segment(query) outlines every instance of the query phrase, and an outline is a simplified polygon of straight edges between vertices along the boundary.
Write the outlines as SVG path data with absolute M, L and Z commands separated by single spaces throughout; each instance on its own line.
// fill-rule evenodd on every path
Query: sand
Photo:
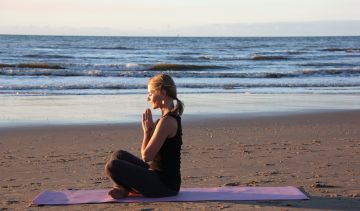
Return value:
M 139 156 L 142 137 L 141 124 L 83 125 L 51 126 L 0 128 L 0 201 L 0 210 L 170 210 L 217 210 L 221 209 L 234 210 L 252 210 L 256 208 L 263 210 L 360 210 L 360 111 L 353 111 L 334 111 L 330 112 L 281 114 L 269 116 L 248 116 L 234 115 L 230 117 L 215 116 L 199 119 L 183 117 L 183 124 L 182 187 L 209 187 L 229 185 L 240 186 L 297 186 L 312 198 L 306 201 L 218 202 L 145 203 L 103 204 L 61 206 L 27 207 L 33 198 L 46 188 L 54 190 L 71 188 L 82 189 L 111 188 L 111 182 L 106 178 L 103 170 L 105 162 L 114 150 L 123 149 Z

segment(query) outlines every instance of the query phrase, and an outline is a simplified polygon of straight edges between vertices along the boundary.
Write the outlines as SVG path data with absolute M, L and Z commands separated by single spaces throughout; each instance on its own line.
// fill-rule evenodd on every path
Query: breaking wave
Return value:
M 63 69 L 65 68 L 57 64 L 45 63 L 20 63 L 18 64 L 0 64 L 0 68 L 7 68 L 11 67 L 16 68 L 32 68 L 49 69 Z
M 0 64 L 0 75 L 7 76 L 60 76 L 64 77 L 69 76 L 111 77 L 150 77 L 156 74 L 160 71 L 172 75 L 173 77 L 184 78 L 188 77 L 197 78 L 290 78 L 320 76 L 360 76 L 360 67 L 350 68 L 340 68 L 310 69 L 298 70 L 285 72 L 267 71 L 254 71 L 250 72 L 232 71 L 224 71 L 225 67 L 209 66 L 184 65 L 168 64 L 145 65 L 133 64 L 127 64 L 108 66 L 83 66 L 78 69 L 66 69 L 61 66 L 53 64 L 54 65 L 47 64 L 36 63 L 32 64 L 19 64 L 15 65 L 7 64 Z

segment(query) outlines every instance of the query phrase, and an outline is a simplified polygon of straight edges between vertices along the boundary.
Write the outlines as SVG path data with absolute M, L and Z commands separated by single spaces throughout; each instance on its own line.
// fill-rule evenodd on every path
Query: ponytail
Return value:
M 176 100 L 176 104 L 174 109 L 171 111 L 179 115 L 180 117 L 183 113 L 184 109 L 184 103 L 176 97 L 175 100 Z

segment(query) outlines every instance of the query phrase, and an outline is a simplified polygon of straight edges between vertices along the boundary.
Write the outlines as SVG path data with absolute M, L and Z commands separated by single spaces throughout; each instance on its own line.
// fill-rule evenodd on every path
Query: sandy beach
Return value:
M 301 201 L 222 202 L 142 203 L 127 203 L 35 207 L 27 207 L 33 198 L 43 190 L 110 188 L 112 183 L 104 175 L 104 164 L 113 150 L 124 149 L 139 156 L 142 133 L 140 124 L 117 124 L 22 127 L 0 128 L 0 153 L 1 157 L 0 168 L 0 197 L 1 201 L 0 210 L 170 210 L 218 210 L 222 209 L 233 210 L 251 210 L 255 208 L 263 210 L 360 210 L 360 110 L 352 111 L 335 111 L 312 113 L 297 113 L 265 116 L 237 115 L 222 117 L 222 115 L 199 119 L 183 117 L 182 179 L 182 187 L 215 187 L 227 185 L 244 186 L 297 186 L 310 196 L 311 200 Z

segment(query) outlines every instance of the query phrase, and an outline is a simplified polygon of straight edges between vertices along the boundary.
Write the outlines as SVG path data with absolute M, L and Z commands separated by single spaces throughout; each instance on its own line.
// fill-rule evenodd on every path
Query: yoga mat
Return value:
M 231 201 L 254 200 L 293 200 L 310 199 L 305 195 L 296 187 L 289 186 L 287 187 L 225 187 L 203 188 L 182 188 L 177 196 L 157 198 L 149 198 L 138 195 L 134 195 L 121 199 L 113 199 L 108 195 L 109 189 L 85 190 L 74 190 L 52 191 L 47 190 L 41 193 L 32 201 L 32 205 L 64 205 L 77 204 L 96 203 L 119 202 L 163 202 L 184 201 L 188 202 L 193 201 Z

